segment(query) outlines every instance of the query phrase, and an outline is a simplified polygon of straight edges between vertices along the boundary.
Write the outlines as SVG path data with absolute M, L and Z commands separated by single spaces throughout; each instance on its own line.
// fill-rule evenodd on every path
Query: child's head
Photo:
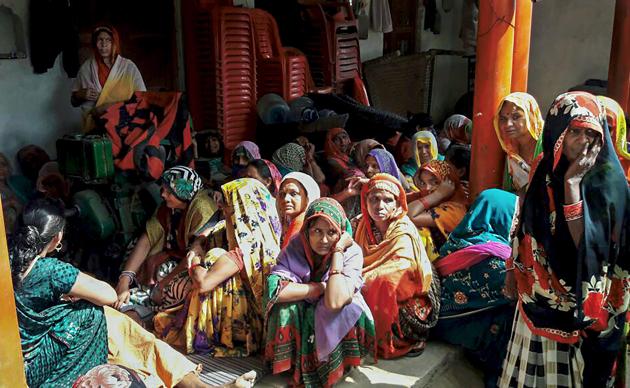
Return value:
M 453 165 L 457 170 L 460 180 L 466 181 L 469 180 L 470 165 L 471 157 L 471 151 L 469 146 L 457 144 L 452 144 L 447 150 L 445 155 L 445 159 Z

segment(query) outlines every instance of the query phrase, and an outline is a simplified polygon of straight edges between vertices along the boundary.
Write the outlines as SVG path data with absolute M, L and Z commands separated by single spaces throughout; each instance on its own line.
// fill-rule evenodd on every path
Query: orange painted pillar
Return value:
M 504 168 L 504 153 L 500 145 L 493 127 L 493 118 L 501 99 L 511 92 L 511 86 L 514 40 L 514 20 L 515 10 L 513 1 L 499 0 L 485 0 L 479 2 L 479 18 L 477 44 L 475 87 L 473 109 L 473 128 L 471 174 L 470 179 L 472 196 L 475 197 L 482 191 L 489 188 L 501 186 Z
M 630 0 L 616 0 L 611 50 L 608 77 L 608 95 L 619 103 L 627 114 L 630 112 Z
M 26 383 L 16 311 L 11 275 L 4 222 L 2 211 L 1 200 L 0 201 L 0 334 L 0 387 L 26 387 Z
M 511 85 L 511 92 L 527 92 L 528 75 L 528 71 L 530 51 L 530 45 L 533 5 L 532 0 L 516 0 L 514 41 L 512 74 Z

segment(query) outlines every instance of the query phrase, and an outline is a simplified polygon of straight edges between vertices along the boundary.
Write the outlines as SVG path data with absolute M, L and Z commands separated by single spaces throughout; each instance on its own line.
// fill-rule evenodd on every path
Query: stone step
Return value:
M 423 354 L 415 358 L 405 357 L 394 360 L 380 360 L 376 363 L 369 357 L 363 365 L 356 368 L 335 386 L 341 388 L 372 386 L 377 387 L 415 387 L 448 388 L 453 387 L 484 388 L 482 373 L 473 367 L 465 357 L 462 350 L 458 347 L 438 342 L 429 342 Z M 286 374 L 264 376 L 256 385 L 256 387 L 267 388 L 287 387 L 290 376 Z

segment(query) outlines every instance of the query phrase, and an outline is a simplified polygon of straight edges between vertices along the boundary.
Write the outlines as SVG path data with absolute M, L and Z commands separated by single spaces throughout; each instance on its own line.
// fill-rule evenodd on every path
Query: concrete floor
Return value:
M 355 369 L 335 386 L 341 388 L 372 386 L 377 387 L 410 387 L 457 388 L 461 387 L 472 388 L 483 388 L 483 377 L 480 371 L 471 366 L 459 348 L 438 342 L 429 342 L 425 351 L 421 356 L 414 358 L 403 357 L 395 360 L 379 360 L 375 365 L 372 359 L 367 359 L 362 366 Z M 289 374 L 282 374 L 274 376 L 269 375 L 264 377 L 257 383 L 255 387 L 268 388 L 278 388 L 288 386 Z

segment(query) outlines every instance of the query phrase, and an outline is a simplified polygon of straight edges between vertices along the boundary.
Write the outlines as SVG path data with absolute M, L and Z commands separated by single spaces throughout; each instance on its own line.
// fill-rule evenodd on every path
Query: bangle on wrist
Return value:
M 136 283 L 136 273 L 133 271 L 122 271 L 120 275 L 119 276 L 119 280 L 125 277 L 129 279 L 129 285 L 132 285 L 135 281 Z
M 578 202 L 573 204 L 565 205 L 563 207 L 563 211 L 565 218 L 567 222 L 579 219 L 583 217 L 583 201 L 581 200 Z
M 333 276 L 333 275 L 337 275 L 338 274 L 343 275 L 343 274 L 342 270 L 331 269 L 330 271 L 329 269 L 329 278 Z
M 190 266 L 188 270 L 189 276 L 193 277 L 192 276 L 195 268 L 202 267 L 203 266 L 199 263 L 195 263 Z
M 419 200 L 423 206 L 425 211 L 430 209 L 430 206 L 427 200 L 423 197 L 419 198 Z

